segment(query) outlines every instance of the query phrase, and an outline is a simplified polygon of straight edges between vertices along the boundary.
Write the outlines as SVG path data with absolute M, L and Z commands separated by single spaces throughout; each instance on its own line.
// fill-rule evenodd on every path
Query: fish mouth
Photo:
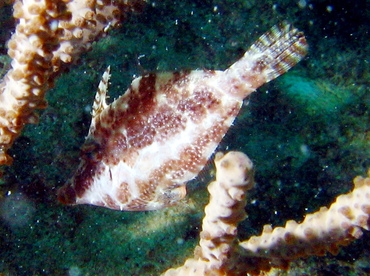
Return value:
M 70 183 L 66 183 L 65 185 L 58 189 L 57 194 L 57 198 L 60 203 L 67 205 L 71 205 L 76 204 L 76 197 L 77 197 L 75 189 L 72 187 Z

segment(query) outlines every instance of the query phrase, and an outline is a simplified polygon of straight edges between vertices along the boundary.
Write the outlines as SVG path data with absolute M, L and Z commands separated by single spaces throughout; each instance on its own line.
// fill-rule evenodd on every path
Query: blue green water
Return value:
M 11 151 L 15 159 L 14 165 L 5 169 L 1 180 L 0 217 L 0 274 L 21 276 L 40 275 L 157 275 L 171 267 L 180 265 L 189 257 L 198 241 L 204 206 L 208 199 L 205 187 L 212 169 L 208 168 L 190 186 L 188 198 L 177 206 L 160 211 L 134 213 L 114 211 L 90 206 L 63 206 L 56 202 L 56 191 L 72 174 L 78 163 L 79 148 L 87 134 L 90 123 L 90 109 L 100 77 L 109 64 L 112 68 L 112 82 L 109 94 L 113 100 L 124 92 L 133 78 L 145 71 L 157 71 L 205 68 L 210 69 L 224 69 L 239 58 L 254 40 L 276 23 L 287 20 L 305 33 L 310 47 L 308 56 L 286 75 L 262 87 L 247 100 L 243 110 L 219 147 L 219 151 L 240 150 L 248 154 L 256 166 L 256 187 L 249 195 L 249 203 L 246 208 L 249 216 L 240 226 L 239 235 L 241 239 L 260 233 L 264 224 L 283 225 L 287 219 L 301 220 L 304 215 L 332 202 L 337 195 L 350 190 L 352 177 L 365 174 L 370 165 L 369 152 L 370 131 L 369 56 L 369 33 L 368 2 L 364 1 L 230 1 L 195 1 L 150 1 L 142 13 L 130 16 L 122 26 L 97 43 L 91 52 L 81 57 L 81 61 L 61 77 L 48 96 L 49 108 L 40 113 L 40 124 L 28 126 Z M 288 275 L 302 275 L 305 268 L 308 275 L 366 275 L 370 273 L 368 232 L 363 238 L 345 248 L 336 257 L 312 258 L 294 263 Z M 1 8 L 0 51 L 5 54 L 5 41 L 13 30 L 9 6 Z

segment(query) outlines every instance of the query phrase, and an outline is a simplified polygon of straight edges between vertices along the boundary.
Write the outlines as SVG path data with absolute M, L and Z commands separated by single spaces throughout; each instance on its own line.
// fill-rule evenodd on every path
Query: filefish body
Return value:
M 90 130 L 81 151 L 81 162 L 74 176 L 58 192 L 58 197 L 61 202 L 67 204 L 90 204 L 120 210 L 135 211 L 154 210 L 172 205 L 186 195 L 186 182 L 196 177 L 216 148 L 240 110 L 243 100 L 260 86 L 284 73 L 302 59 L 307 54 L 307 43 L 302 33 L 285 23 L 273 28 L 259 38 L 241 58 L 224 71 L 206 70 L 199 70 L 168 73 L 152 73 L 135 79 L 125 94 L 109 105 L 105 101 L 110 74 L 108 68 L 104 74 L 94 102 Z

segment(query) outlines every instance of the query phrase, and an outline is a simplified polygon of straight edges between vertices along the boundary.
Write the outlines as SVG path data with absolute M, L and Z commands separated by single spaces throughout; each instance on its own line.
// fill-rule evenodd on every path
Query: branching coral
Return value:
M 251 188 L 253 183 L 253 165 L 245 154 L 238 152 L 230 152 L 225 155 L 218 153 L 215 158 L 216 172 L 216 180 L 209 185 L 210 201 L 205 210 L 199 245 L 195 250 L 194 258 L 188 259 L 183 266 L 176 269 L 169 269 L 164 276 L 183 275 L 244 275 L 248 273 L 259 276 L 261 271 L 269 271 L 272 267 L 287 268 L 290 261 L 299 258 L 314 255 L 322 256 L 327 252 L 334 254 L 338 253 L 340 245 L 348 245 L 352 240 L 362 237 L 362 229 L 370 230 L 370 178 L 356 177 L 354 181 L 354 189 L 347 194 L 340 195 L 329 208 L 323 207 L 316 213 L 306 215 L 304 221 L 299 224 L 293 220 L 287 221 L 285 227 L 279 227 L 272 229 L 270 225 L 266 225 L 261 235 L 241 242 L 237 242 L 237 224 L 245 218 L 244 206 L 246 202 L 244 193 Z

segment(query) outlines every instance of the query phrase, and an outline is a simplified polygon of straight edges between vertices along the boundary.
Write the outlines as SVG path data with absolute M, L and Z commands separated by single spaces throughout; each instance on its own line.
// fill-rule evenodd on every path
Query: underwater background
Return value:
M 218 151 L 240 150 L 249 155 L 256 167 L 256 186 L 248 195 L 247 219 L 240 224 L 239 235 L 241 240 L 260 233 L 264 224 L 280 226 L 290 219 L 302 220 L 304 214 L 318 210 L 320 206 L 329 205 L 337 195 L 348 192 L 352 187 L 352 179 L 357 175 L 365 175 L 370 166 L 369 19 L 369 1 L 326 1 L 322 0 L 276 1 L 213 1 L 209 0 L 169 1 L 149 1 L 142 13 L 133 14 L 118 28 L 95 44 L 92 51 L 82 56 L 79 62 L 60 78 L 47 96 L 49 107 L 40 113 L 40 124 L 27 126 L 10 151 L 15 160 L 12 166 L 3 168 L 0 183 L 0 275 L 66 275 L 70 276 L 97 275 L 157 275 L 169 268 L 181 265 L 187 257 L 191 257 L 198 240 L 204 208 L 208 201 L 206 186 L 214 174 L 212 162 L 188 185 L 189 195 L 175 207 L 149 212 L 120 212 L 92 206 L 63 206 L 56 201 L 56 190 L 68 180 L 78 164 L 79 149 L 87 134 L 91 119 L 91 107 L 100 78 L 107 66 L 111 64 L 112 76 L 109 94 L 111 100 L 123 94 L 135 76 L 148 72 L 203 68 L 223 70 L 238 59 L 256 39 L 275 24 L 286 20 L 305 33 L 310 48 L 308 56 L 289 72 L 261 88 L 248 99 L 236 121 L 219 146 Z M 273 271 L 270 275 L 370 275 L 370 234 L 366 231 L 363 237 L 342 250 L 337 256 L 312 257 L 293 262 L 289 271 Z M 0 7 L 0 75 L 4 74 L 10 66 L 6 54 L 6 42 L 15 28 L 11 5 L 4 3 Z

